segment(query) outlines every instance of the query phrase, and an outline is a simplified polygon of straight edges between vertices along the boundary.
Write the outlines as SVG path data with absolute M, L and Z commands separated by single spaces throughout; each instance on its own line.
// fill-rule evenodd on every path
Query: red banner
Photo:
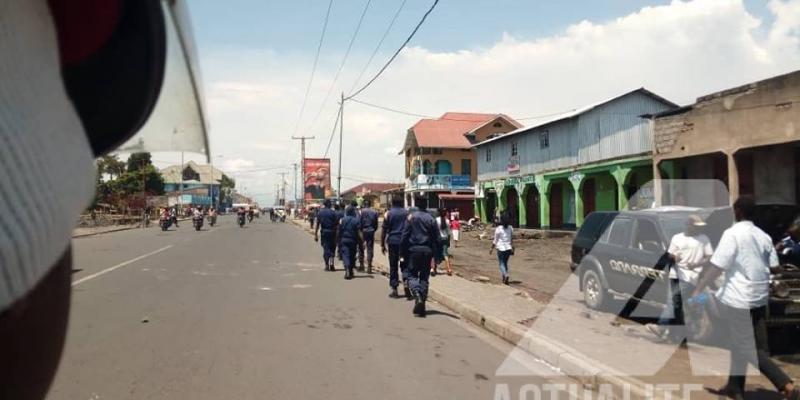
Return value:
M 304 168 L 305 172 L 304 181 L 304 198 L 306 201 L 315 200 L 320 200 L 332 196 L 331 187 L 331 183 L 330 168 L 331 164 L 330 159 L 314 159 L 306 158 L 304 161 Z

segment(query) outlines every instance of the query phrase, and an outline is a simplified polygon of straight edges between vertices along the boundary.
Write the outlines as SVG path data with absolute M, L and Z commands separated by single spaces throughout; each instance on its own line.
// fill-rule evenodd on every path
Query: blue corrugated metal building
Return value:
M 478 160 L 478 182 L 476 186 L 476 214 L 488 221 L 501 212 L 507 212 L 516 226 L 533 228 L 572 229 L 580 226 L 586 214 L 595 210 L 611 210 L 624 208 L 637 189 L 652 179 L 652 127 L 643 116 L 674 109 L 677 105 L 645 89 L 641 88 L 555 117 L 530 127 L 525 127 L 482 142 L 476 145 Z M 644 203 L 646 199 L 635 200 Z

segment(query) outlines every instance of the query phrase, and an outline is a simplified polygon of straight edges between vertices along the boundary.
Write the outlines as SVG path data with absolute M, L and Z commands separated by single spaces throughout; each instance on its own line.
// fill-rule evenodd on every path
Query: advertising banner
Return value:
M 320 159 L 306 158 L 304 161 L 304 169 L 305 173 L 304 180 L 304 198 L 306 201 L 317 200 L 321 200 L 332 196 L 331 192 L 330 159 Z

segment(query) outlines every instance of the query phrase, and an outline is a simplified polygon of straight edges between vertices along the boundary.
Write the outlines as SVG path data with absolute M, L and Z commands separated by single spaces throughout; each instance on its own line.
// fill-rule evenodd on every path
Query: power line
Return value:
M 388 67 L 405 47 L 412 39 L 416 33 L 439 2 L 439 0 L 434 0 L 434 2 L 430 8 L 423 16 L 419 22 L 409 36 L 381 69 L 377 73 L 374 77 L 370 79 L 367 83 L 358 90 L 347 97 L 346 100 L 351 99 L 359 94 L 372 84 Z
M 338 126 L 339 121 L 342 116 L 341 109 L 341 104 L 337 113 L 336 118 L 334 122 L 332 130 L 323 158 L 327 158 L 327 156 L 329 152 L 332 141 L 335 135 L 336 129 Z
M 294 129 L 294 134 L 296 134 L 304 112 L 314 78 L 318 63 L 321 50 L 326 32 L 330 14 L 332 7 L 333 0 L 330 0 L 326 13 L 321 34 L 316 53 L 312 69 L 312 72 L 305 93 L 298 119 Z
M 463 119 L 442 117 L 438 117 L 401 110 L 356 99 L 351 99 L 349 100 L 360 104 L 379 109 L 395 113 L 414 117 L 432 119 L 453 121 L 472 122 L 479 122 L 472 119 Z M 538 119 L 556 116 L 575 111 L 575 109 L 571 109 L 560 112 L 520 118 L 513 118 L 518 121 L 533 119 Z
M 367 0 L 367 1 L 359 19 L 355 30 L 351 38 L 341 63 L 322 102 L 318 111 L 314 117 L 309 127 L 309 131 L 314 127 L 326 105 L 329 98 L 339 78 L 348 58 L 354 43 L 357 37 L 368 9 L 372 0 Z
M 350 90 L 351 93 L 356 88 L 358 84 L 370 65 L 392 28 L 401 12 L 406 4 L 407 0 L 403 0 L 400 6 L 395 13 L 388 26 L 366 63 L 364 67 L 359 74 L 357 78 L 354 82 Z

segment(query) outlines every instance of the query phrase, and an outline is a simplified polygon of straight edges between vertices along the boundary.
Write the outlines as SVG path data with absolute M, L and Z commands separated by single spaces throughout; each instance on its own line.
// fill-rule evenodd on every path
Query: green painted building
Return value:
M 675 104 L 645 89 L 638 89 L 621 95 L 559 116 L 534 126 L 522 128 L 477 144 L 478 168 L 478 180 L 476 187 L 475 212 L 487 223 L 500 213 L 508 214 L 516 227 L 555 229 L 575 229 L 580 226 L 588 213 L 597 210 L 616 210 L 632 206 L 638 208 L 649 207 L 652 200 L 640 194 L 632 198 L 644 184 L 652 180 L 652 128 L 650 122 L 642 116 L 677 108 Z

